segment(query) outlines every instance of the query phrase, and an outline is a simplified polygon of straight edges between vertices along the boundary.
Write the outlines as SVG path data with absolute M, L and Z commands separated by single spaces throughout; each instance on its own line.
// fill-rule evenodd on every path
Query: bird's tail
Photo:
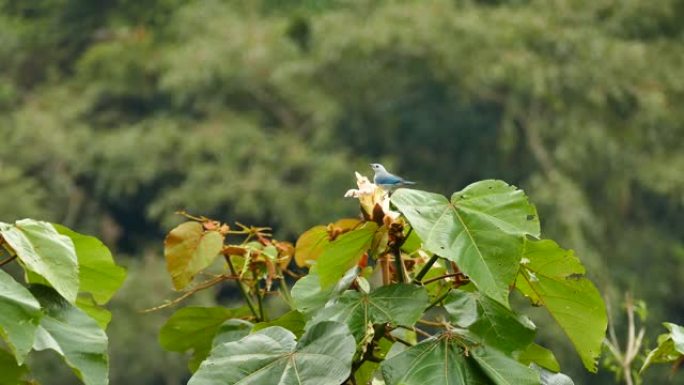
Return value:
M 403 181 L 402 183 L 405 185 L 415 185 L 416 183 L 417 182 L 409 181 Z

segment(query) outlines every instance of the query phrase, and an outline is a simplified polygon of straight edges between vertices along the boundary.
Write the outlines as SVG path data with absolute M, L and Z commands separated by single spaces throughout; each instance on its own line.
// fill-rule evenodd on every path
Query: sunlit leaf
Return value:
M 375 232 L 379 226 L 373 222 L 367 222 L 357 229 L 348 232 L 341 235 L 334 241 L 328 244 L 324 249 L 317 262 L 317 270 L 321 287 L 325 288 L 334 285 L 348 270 L 356 265 L 364 253 L 370 248 Z
M 27 219 L 17 221 L 14 226 L 6 224 L 0 224 L 0 233 L 8 244 L 12 247 L 25 267 L 40 276 L 69 302 L 74 303 L 79 289 L 79 274 L 78 261 L 73 242 L 69 237 L 59 234 L 51 223 Z
M 55 224 L 53 225 L 58 232 L 69 237 L 72 241 L 74 245 L 79 265 L 79 277 L 80 283 L 79 292 L 86 292 L 91 293 L 98 304 L 103 304 L 109 301 L 114 294 L 122 285 L 126 276 L 126 271 L 121 266 L 116 265 L 108 248 L 97 238 L 77 233 L 63 226 Z
M 607 326 L 607 317 L 604 303 L 596 287 L 584 276 L 585 270 L 581 263 L 571 250 L 563 250 L 555 242 L 548 240 L 537 241 L 526 240 L 521 271 L 516 281 L 516 287 L 535 304 L 544 306 L 568 336 L 579 354 L 585 367 L 592 372 L 597 371 L 597 360 L 600 353 Z
M 297 342 L 293 333 L 281 327 L 276 326 L 266 328 L 245 337 L 238 341 L 221 344 L 214 347 L 208 359 L 204 361 L 198 370 L 189 381 L 188 385 L 274 384 L 329 385 L 339 385 L 350 375 L 352 358 L 355 351 L 355 342 L 345 325 L 335 322 L 324 322 L 313 326 Z
M 23 363 L 33 344 L 35 334 L 41 318 L 40 304 L 26 288 L 14 280 L 11 276 L 0 269 L 0 335 L 8 344 L 19 364 Z
M 424 247 L 429 251 L 456 262 L 460 268 L 483 293 L 507 306 L 509 289 L 517 274 L 524 235 L 539 236 L 539 226 L 536 210 L 528 201 L 523 192 L 501 181 L 486 180 L 469 185 L 463 190 L 453 194 L 450 201 L 441 195 L 412 189 L 399 189 L 392 196 L 392 202 L 406 217 L 423 242 Z
M 315 270 L 311 270 L 309 274 L 299 279 L 292 288 L 291 293 L 297 310 L 303 313 L 309 314 L 323 307 L 329 300 L 334 298 L 349 287 L 359 273 L 359 268 L 353 267 L 347 271 L 343 277 L 339 280 L 337 285 L 325 288 L 321 288 L 318 275 Z
M 207 267 L 212 263 L 222 250 L 224 237 L 219 231 L 206 231 L 200 222 L 185 222 L 170 231 L 165 240 L 164 254 L 167 262 L 167 269 L 171 275 L 174 286 L 177 290 L 182 289 L 187 286 L 195 275 Z
M 30 290 L 39 301 L 44 311 L 33 347 L 37 350 L 51 349 L 58 353 L 86 385 L 108 385 L 108 364 L 107 347 L 108 341 L 105 332 L 98 326 L 97 322 L 76 307 L 66 301 L 55 291 L 48 287 L 40 285 L 33 285 Z
M 329 234 L 326 226 L 315 226 L 300 235 L 295 246 L 295 262 L 300 267 L 304 267 L 308 265 L 310 261 L 314 261 L 319 257 L 323 250 L 329 242 Z

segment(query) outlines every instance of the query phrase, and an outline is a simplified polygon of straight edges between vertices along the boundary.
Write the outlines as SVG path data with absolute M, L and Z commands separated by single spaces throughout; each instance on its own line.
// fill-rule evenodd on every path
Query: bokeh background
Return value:
M 478 179 L 499 178 L 524 188 L 539 210 L 545 235 L 576 251 L 612 308 L 618 335 L 624 334 L 623 293 L 628 291 L 648 304 L 647 343 L 651 348 L 664 320 L 684 324 L 684 43 L 684 0 L 452 0 L 418 1 L 362 0 L 0 0 L 0 221 L 29 217 L 54 221 L 103 238 L 130 274 L 111 307 L 115 317 L 110 326 L 111 384 L 183 384 L 188 377 L 184 356 L 162 352 L 155 335 L 168 312 L 141 315 L 139 311 L 173 296 L 162 258 L 162 235 L 180 220 L 173 214 L 178 208 L 224 220 L 272 226 L 280 239 L 292 240 L 306 228 L 358 212 L 355 203 L 341 197 L 355 183 L 354 170 L 370 175 L 369 162 L 380 162 L 426 189 L 449 194 Z M 617 384 L 612 373 L 602 369 L 598 375 L 585 374 L 566 339 L 553 326 L 539 338 L 556 351 L 564 370 L 579 384 Z M 49 353 L 32 361 L 44 384 L 74 384 L 77 380 Z M 669 379 L 667 367 L 657 367 L 647 377 L 646 384 L 683 383 L 684 373 Z M 227 303 L 225 297 L 205 292 L 196 303 Z

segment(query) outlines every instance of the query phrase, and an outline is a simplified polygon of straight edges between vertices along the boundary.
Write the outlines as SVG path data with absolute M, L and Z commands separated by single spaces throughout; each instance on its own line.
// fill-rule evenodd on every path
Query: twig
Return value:
M 181 302 L 196 293 L 202 290 L 212 287 L 218 283 L 226 280 L 233 279 L 237 279 L 238 277 L 234 275 L 221 275 L 206 281 L 196 286 L 189 291 L 177 298 L 172 301 L 156 307 L 146 309 L 141 311 L 141 313 L 147 313 L 160 310 L 177 304 Z
M 442 279 L 454 277 L 462 277 L 466 279 L 463 273 L 459 272 L 460 273 L 453 273 L 440 276 L 429 279 L 422 282 L 423 285 L 427 285 L 433 282 L 438 281 Z
M 443 300 L 450 293 L 451 289 L 450 287 L 445 293 L 441 295 L 430 304 L 425 310 L 425 312 L 426 312 L 435 306 Z
M 241 281 L 242 280 L 237 279 L 237 285 L 239 290 L 251 312 L 256 319 L 260 318 L 254 308 L 254 304 L 246 291 Z M 224 255 L 224 257 L 232 274 L 237 275 L 236 271 L 232 262 L 229 255 Z
M 426 263 L 415 277 L 413 281 L 416 284 L 421 284 L 421 281 L 423 278 L 438 259 L 440 257 L 436 254 L 433 254 L 433 256 Z
M 260 287 L 259 282 L 259 280 L 255 270 L 252 270 L 252 273 L 254 281 L 255 294 L 257 298 L 257 302 L 259 313 L 258 321 L 266 321 L 265 314 L 263 303 L 263 298 Z

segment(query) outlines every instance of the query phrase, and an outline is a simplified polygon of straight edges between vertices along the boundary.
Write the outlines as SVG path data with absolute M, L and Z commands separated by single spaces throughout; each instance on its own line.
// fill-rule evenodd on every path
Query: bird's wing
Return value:
M 393 185 L 403 183 L 404 181 L 403 179 L 395 175 L 387 173 L 381 173 L 383 174 L 379 174 L 374 178 L 375 183 L 381 185 Z

